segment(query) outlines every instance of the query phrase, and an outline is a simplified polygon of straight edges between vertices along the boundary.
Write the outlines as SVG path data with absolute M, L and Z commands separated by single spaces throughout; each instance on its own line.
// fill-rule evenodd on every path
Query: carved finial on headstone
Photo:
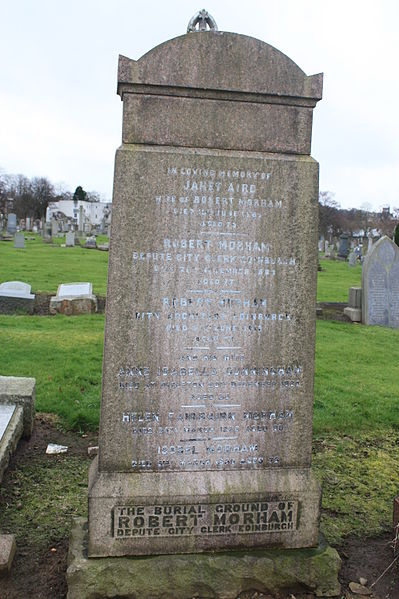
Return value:
M 218 31 L 218 28 L 216 22 L 212 16 L 204 9 L 195 14 L 190 20 L 187 29 L 187 33 L 201 31 L 206 31 L 208 27 L 210 31 Z

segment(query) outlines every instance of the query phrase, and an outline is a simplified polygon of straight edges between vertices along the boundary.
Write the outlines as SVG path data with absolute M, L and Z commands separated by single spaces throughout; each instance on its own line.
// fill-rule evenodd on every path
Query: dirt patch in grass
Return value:
M 40 414 L 36 417 L 34 432 L 31 439 L 21 441 L 1 484 L 0 495 L 0 532 L 16 534 L 17 540 L 17 550 L 10 576 L 0 580 L 0 599 L 65 599 L 67 591 L 65 576 L 69 534 L 72 516 L 86 515 L 87 497 L 87 473 L 90 462 L 87 453 L 87 447 L 98 444 L 95 434 L 84 435 L 63 430 L 56 417 Z M 394 559 L 391 547 L 392 536 L 389 532 L 367 539 L 349 537 L 338 549 L 343 561 L 341 575 L 343 597 L 350 583 L 364 576 L 370 585 L 378 578 Z M 373 588 L 374 596 L 386 599 L 399 599 L 399 560 Z M 68 453 L 57 456 L 46 456 L 45 451 L 48 443 L 56 443 L 69 446 Z M 258 592 L 240 594 L 241 599 L 261 599 L 267 597 Z M 305 595 L 311 599 L 312 595 Z

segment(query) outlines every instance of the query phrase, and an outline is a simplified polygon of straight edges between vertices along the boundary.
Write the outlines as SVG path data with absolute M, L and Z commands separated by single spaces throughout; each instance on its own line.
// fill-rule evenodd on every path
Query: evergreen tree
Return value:
M 85 201 L 86 199 L 87 193 L 85 192 L 81 186 L 78 186 L 75 191 L 73 196 L 73 200 L 76 201 Z

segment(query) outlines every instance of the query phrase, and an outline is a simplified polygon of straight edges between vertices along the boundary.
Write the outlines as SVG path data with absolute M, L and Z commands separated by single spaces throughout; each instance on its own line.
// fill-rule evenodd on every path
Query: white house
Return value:
M 84 224 L 89 224 L 92 226 L 99 226 L 108 221 L 111 213 L 111 203 L 99 202 L 91 202 L 71 199 L 69 200 L 60 200 L 56 202 L 49 203 L 46 213 L 46 221 L 50 222 L 53 217 L 57 219 L 57 213 L 61 213 L 77 227 L 83 230 Z M 81 217 L 83 222 L 80 222 Z

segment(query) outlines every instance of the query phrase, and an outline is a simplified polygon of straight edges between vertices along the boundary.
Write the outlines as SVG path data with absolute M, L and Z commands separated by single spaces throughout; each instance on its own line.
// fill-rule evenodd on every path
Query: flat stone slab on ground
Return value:
M 0 440 L 1 440 L 10 421 L 12 416 L 15 411 L 16 406 L 15 404 L 11 404 L 5 405 L 1 404 L 0 407 Z
M 16 549 L 16 544 L 14 535 L 0 535 L 0 576 L 4 575 L 10 571 Z
M 14 404 L 21 407 L 23 410 L 23 433 L 24 437 L 30 437 L 33 427 L 35 408 L 35 389 L 36 381 L 34 378 L 22 377 L 10 377 L 0 376 L 0 404 Z
M 15 451 L 17 445 L 22 435 L 23 429 L 23 408 L 20 406 L 8 404 L 9 405 L 0 404 L 0 481 L 1 481 L 10 459 L 11 454 Z
M 115 597 L 122 599 L 163 599 L 168 596 L 177 599 L 190 599 L 194 597 L 218 599 L 236 599 L 241 592 L 253 589 L 267 594 L 280 592 L 289 593 L 308 591 L 322 597 L 336 596 L 341 592 L 338 577 L 341 560 L 336 550 L 321 542 L 316 549 L 283 550 L 275 549 L 216 553 L 160 555 L 148 557 L 87 558 L 87 523 L 82 517 L 74 520 L 69 547 L 67 576 L 68 588 L 67 599 L 99 599 Z

